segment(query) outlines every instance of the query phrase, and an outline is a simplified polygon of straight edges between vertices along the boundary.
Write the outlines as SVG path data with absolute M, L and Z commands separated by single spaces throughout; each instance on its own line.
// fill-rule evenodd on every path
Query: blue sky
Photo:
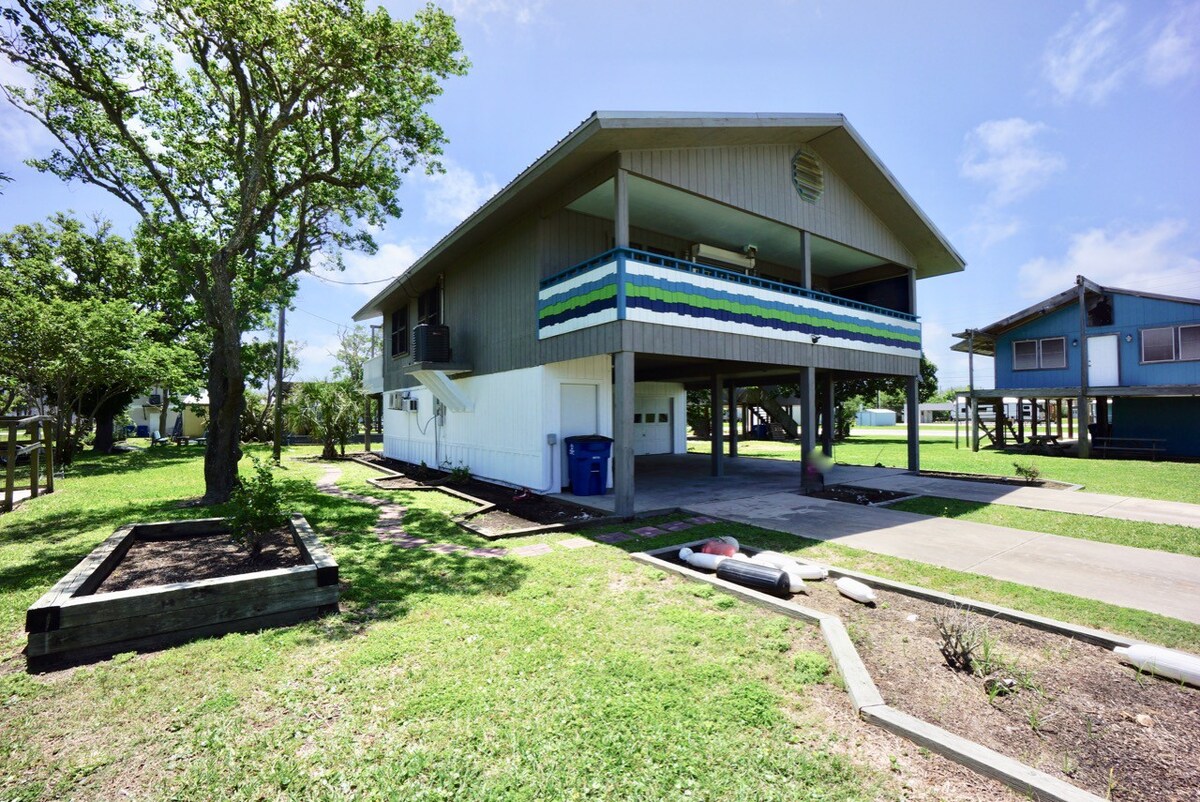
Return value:
M 449 0 L 473 66 L 467 76 L 451 80 L 432 111 L 450 137 L 441 177 L 414 176 L 403 191 L 404 214 L 379 232 L 380 252 L 372 256 L 349 254 L 343 282 L 393 277 L 594 110 L 842 112 L 968 262 L 966 272 L 919 283 L 926 352 L 938 365 L 943 386 L 966 385 L 966 358 L 948 351 L 951 332 L 986 324 L 1070 286 L 1078 273 L 1104 284 L 1200 298 L 1200 2 L 845 3 L 761 0 L 738 2 L 550 2 L 534 0 Z M 0 228 L 37 220 L 61 209 L 104 214 L 128 229 L 133 217 L 102 192 L 40 176 L 21 162 L 48 149 L 50 142 L 34 125 L 6 106 L 0 110 L 0 170 L 16 178 L 0 198 Z M 310 277 L 303 279 L 288 334 L 305 342 L 301 378 L 320 378 L 331 366 L 337 331 L 378 286 L 338 286 Z M 388 2 L 391 13 L 409 16 L 419 3 Z M 984 359 L 980 387 L 990 384 L 990 364 Z M 12 78 L 12 67 L 0 63 L 0 78 Z

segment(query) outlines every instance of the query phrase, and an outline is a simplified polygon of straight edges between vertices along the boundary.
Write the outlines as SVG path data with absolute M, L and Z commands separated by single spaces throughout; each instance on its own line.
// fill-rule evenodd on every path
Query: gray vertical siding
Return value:
M 815 204 L 801 199 L 791 183 L 791 159 L 800 145 L 755 145 L 751 146 L 627 151 L 622 153 L 622 166 L 634 173 L 684 189 L 868 252 L 905 266 L 916 266 L 914 257 L 839 175 L 824 163 L 825 191 Z M 810 146 L 819 155 L 819 146 Z

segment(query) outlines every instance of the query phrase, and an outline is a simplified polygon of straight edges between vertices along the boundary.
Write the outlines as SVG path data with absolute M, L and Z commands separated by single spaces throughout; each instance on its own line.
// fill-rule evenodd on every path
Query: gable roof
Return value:
M 385 299 L 423 271 L 501 229 L 504 224 L 537 205 L 569 179 L 613 153 L 626 150 L 774 144 L 819 143 L 820 157 L 847 181 L 915 257 L 919 279 L 959 271 L 966 263 L 841 114 L 658 112 L 596 111 L 450 232 L 353 315 L 359 321 L 381 315 Z
M 1085 290 L 1085 298 L 1090 299 L 1110 294 L 1116 294 L 1181 303 L 1200 305 L 1200 299 L 1150 293 L 1134 290 L 1101 286 L 1079 275 L 1076 286 L 1030 306 L 980 329 L 968 330 L 954 334 L 960 341 L 951 346 L 951 350 L 962 353 L 968 353 L 968 340 L 974 335 L 974 353 L 982 355 L 994 355 L 996 339 L 999 335 L 1065 307 L 1078 302 L 1078 287 L 1081 282 Z

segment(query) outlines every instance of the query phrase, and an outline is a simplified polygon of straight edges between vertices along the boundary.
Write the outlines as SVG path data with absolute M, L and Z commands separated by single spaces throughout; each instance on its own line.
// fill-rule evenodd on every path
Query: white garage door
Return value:
M 673 399 L 668 396 L 640 396 L 635 398 L 634 431 L 634 455 L 673 453 L 672 433 Z

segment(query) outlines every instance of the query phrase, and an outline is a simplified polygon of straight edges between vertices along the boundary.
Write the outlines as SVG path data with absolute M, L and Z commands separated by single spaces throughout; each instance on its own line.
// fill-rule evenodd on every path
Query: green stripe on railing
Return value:
M 627 295 L 667 303 L 682 304 L 703 309 L 709 309 L 804 325 L 818 325 L 830 328 L 904 342 L 920 343 L 920 335 L 916 333 L 909 334 L 867 325 L 849 323 L 820 316 L 767 309 L 763 307 L 731 300 L 711 298 L 703 295 L 676 291 L 666 291 L 656 287 L 642 286 L 627 281 Z
M 608 284 L 583 294 L 571 297 L 547 306 L 539 310 L 539 318 L 543 318 L 600 300 L 616 297 L 617 289 L 616 284 Z

